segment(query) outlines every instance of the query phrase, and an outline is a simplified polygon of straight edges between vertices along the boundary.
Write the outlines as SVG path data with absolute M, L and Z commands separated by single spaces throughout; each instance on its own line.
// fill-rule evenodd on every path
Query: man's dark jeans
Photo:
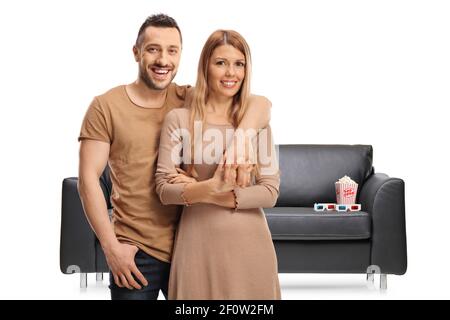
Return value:
M 141 290 L 136 289 L 130 290 L 127 288 L 121 288 L 116 285 L 112 274 L 110 271 L 110 283 L 109 287 L 111 292 L 111 300 L 156 300 L 161 289 L 162 292 L 167 300 L 168 283 L 170 268 L 170 264 L 159 260 L 151 256 L 140 250 L 136 253 L 135 260 L 136 266 L 144 276 L 148 282 L 148 286 L 145 288 L 135 276 L 135 280 L 142 286 Z

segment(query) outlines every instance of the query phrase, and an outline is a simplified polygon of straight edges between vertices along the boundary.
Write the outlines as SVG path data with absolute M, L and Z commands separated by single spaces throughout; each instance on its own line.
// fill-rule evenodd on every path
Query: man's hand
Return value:
M 269 125 L 271 118 L 271 111 L 272 105 L 271 101 L 267 98 L 263 96 L 254 95 L 250 95 L 248 102 L 248 107 L 246 112 L 239 126 L 240 128 L 244 129 L 253 128 L 257 130 L 264 128 Z
M 226 159 L 221 159 L 213 176 L 209 179 L 193 183 L 189 183 L 184 187 L 183 197 L 186 204 L 208 203 L 229 208 L 235 208 L 236 206 L 235 197 L 231 191 L 236 187 L 235 181 L 236 179 L 236 169 L 230 171 L 231 176 L 230 183 L 225 182 L 223 177 L 224 171 L 224 166 L 223 161 Z
M 131 290 L 136 289 L 141 289 L 142 287 L 134 279 L 133 274 L 145 287 L 149 284 L 137 267 L 134 260 L 135 256 L 139 249 L 135 246 L 118 242 L 110 248 L 104 248 L 105 256 L 114 278 L 116 285 L 122 288 L 125 287 Z
M 120 243 L 117 239 L 108 216 L 106 201 L 99 183 L 99 179 L 107 163 L 109 155 L 110 147 L 109 143 L 93 140 L 83 140 L 80 145 L 80 163 L 79 172 L 78 189 L 86 216 L 91 226 L 98 238 L 102 246 L 109 266 L 114 276 L 115 282 L 119 287 L 123 287 L 141 289 L 141 286 L 133 279 L 132 273 L 140 280 L 143 285 L 147 286 L 148 284 L 145 278 L 137 268 L 134 261 L 135 254 L 139 250 L 134 246 Z

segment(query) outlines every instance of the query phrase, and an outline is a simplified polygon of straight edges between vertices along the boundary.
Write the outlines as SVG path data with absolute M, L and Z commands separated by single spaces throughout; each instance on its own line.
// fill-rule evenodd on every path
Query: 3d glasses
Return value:
M 353 211 L 361 211 L 361 204 L 345 204 L 325 203 L 315 203 L 314 206 L 314 210 L 317 211 L 331 211 L 335 210 L 340 212 Z

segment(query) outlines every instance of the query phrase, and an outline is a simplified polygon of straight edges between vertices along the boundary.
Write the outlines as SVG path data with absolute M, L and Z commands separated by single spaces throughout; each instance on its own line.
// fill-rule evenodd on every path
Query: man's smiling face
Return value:
M 146 28 L 139 45 L 133 48 L 135 58 L 139 66 L 139 77 L 150 89 L 159 90 L 163 90 L 167 88 L 172 81 L 176 74 L 180 60 L 181 54 L 181 40 L 179 32 L 176 28 L 164 27 L 155 27 L 151 26 Z

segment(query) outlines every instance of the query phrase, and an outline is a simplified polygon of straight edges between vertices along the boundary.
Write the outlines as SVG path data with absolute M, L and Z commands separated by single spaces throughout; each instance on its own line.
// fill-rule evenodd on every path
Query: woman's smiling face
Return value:
M 245 67 L 246 63 L 244 54 L 233 46 L 229 45 L 221 45 L 214 50 L 210 58 L 208 68 L 208 85 L 210 92 L 221 96 L 232 97 L 236 95 L 241 87 L 243 81 L 245 77 Z

